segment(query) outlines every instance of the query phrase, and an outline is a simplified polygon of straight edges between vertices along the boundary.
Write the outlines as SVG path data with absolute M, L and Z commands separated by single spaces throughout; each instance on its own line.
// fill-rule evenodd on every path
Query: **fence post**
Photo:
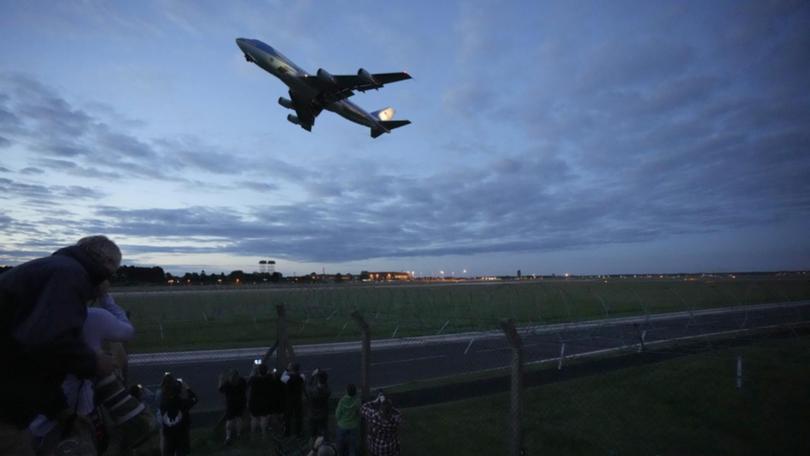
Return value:
M 362 400 L 368 400 L 370 396 L 369 387 L 370 355 L 370 329 L 368 323 L 363 318 L 359 311 L 355 311 L 351 313 L 351 317 L 356 321 L 362 333 L 361 369 L 361 382 Z
M 638 352 L 640 353 L 645 351 L 646 330 L 641 330 L 641 329 L 638 323 L 634 323 L 633 325 L 635 330 L 637 333 L 639 342 L 638 347 Z
M 512 351 L 511 376 L 511 396 L 510 419 L 511 429 L 510 456 L 519 456 L 524 453 L 522 437 L 522 425 L 521 416 L 523 389 L 523 364 L 522 341 L 515 328 L 514 320 L 510 319 L 501 321 L 501 325 Z
M 278 352 L 277 359 L 276 368 L 281 372 L 286 369 L 289 362 L 294 362 L 295 358 L 293 350 L 288 339 L 286 313 L 284 304 L 278 304 L 276 307 L 278 317 L 277 324 L 277 347 Z

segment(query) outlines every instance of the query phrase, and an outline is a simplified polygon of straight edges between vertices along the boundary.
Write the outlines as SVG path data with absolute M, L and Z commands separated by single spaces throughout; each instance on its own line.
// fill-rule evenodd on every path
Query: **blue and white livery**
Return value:
M 336 113 L 353 122 L 369 127 L 371 136 L 375 138 L 396 128 L 410 124 L 410 120 L 393 120 L 394 109 L 390 107 L 369 113 L 346 99 L 354 95 L 355 90 L 363 92 L 370 89 L 378 89 L 389 83 L 410 79 L 410 75 L 404 72 L 371 74 L 363 68 L 359 69 L 356 75 L 332 75 L 322 68 L 317 70 L 316 75 L 310 75 L 272 47 L 256 39 L 239 38 L 235 41 L 244 54 L 246 60 L 255 64 L 278 78 L 289 87 L 289 99 L 280 96 L 278 101 L 281 106 L 296 111 L 295 115 L 289 114 L 287 120 L 310 132 L 317 116 L 325 109 Z

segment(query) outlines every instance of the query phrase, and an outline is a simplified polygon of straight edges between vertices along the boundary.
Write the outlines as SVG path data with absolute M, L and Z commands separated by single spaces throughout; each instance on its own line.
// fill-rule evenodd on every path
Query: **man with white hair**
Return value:
M 67 374 L 72 374 L 81 379 L 107 375 L 113 371 L 112 358 L 90 348 L 82 339 L 82 330 L 87 314 L 87 303 L 98 296 L 100 284 L 111 278 L 120 265 L 121 253 L 116 244 L 104 236 L 89 236 L 81 239 L 74 245 L 59 250 L 50 256 L 29 261 L 0 274 L 0 363 L 5 371 L 0 377 L 0 454 L 32 455 L 30 435 L 24 430 L 37 414 L 41 413 L 51 418 L 59 418 L 68 407 L 61 386 Z

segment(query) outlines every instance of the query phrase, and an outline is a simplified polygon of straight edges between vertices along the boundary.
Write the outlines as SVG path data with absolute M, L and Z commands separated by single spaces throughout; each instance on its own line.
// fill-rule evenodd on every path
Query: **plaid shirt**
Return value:
M 401 420 L 400 412 L 395 409 L 391 408 L 391 414 L 388 418 L 384 417 L 379 408 L 379 403 L 373 402 L 365 403 L 361 408 L 361 416 L 366 419 L 367 427 L 367 449 L 372 456 L 400 456 L 400 443 L 398 435 L 398 427 Z

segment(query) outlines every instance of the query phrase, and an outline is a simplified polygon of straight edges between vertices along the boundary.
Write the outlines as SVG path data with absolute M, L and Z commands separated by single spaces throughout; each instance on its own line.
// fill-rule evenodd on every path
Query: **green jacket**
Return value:
M 360 402 L 358 394 L 353 397 L 345 395 L 339 400 L 335 413 L 337 426 L 343 429 L 355 429 L 359 427 L 360 421 Z

